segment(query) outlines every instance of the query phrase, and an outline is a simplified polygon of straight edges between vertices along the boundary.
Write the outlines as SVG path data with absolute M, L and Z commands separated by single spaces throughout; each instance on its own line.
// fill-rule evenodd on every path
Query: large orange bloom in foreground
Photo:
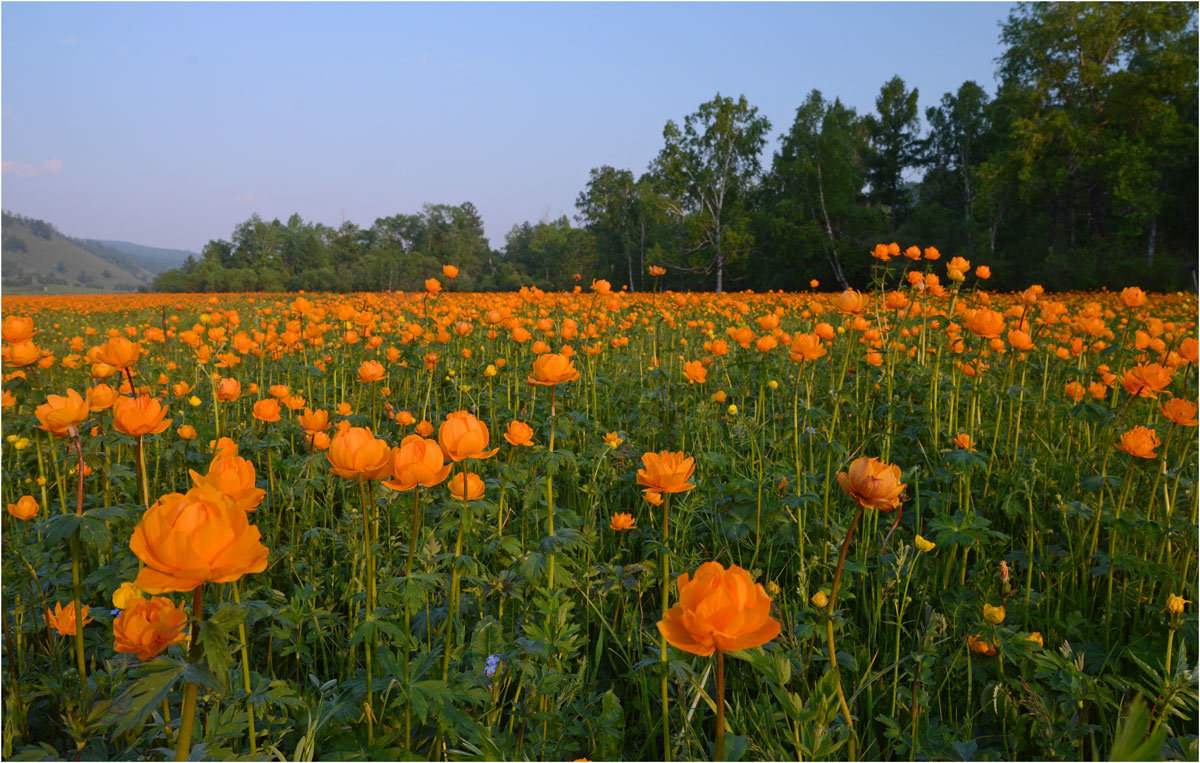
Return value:
M 691 490 L 695 486 L 688 482 L 695 470 L 694 459 L 681 452 L 662 451 L 658 453 L 645 453 L 642 458 L 644 467 L 637 472 L 637 484 L 644 486 L 644 492 L 675 493 Z
M 898 466 L 884 463 L 875 458 L 861 457 L 852 462 L 847 472 L 841 472 L 836 475 L 838 481 L 845 492 L 864 508 L 874 508 L 880 511 L 890 511 L 899 507 L 906 484 L 900 482 L 901 472 Z
M 686 572 L 677 579 L 679 600 L 657 624 L 659 631 L 673 647 L 705 657 L 715 650 L 734 651 L 759 646 L 775 638 L 780 633 L 780 623 L 770 616 L 771 600 L 761 584 L 756 584 L 747 571 L 735 565 L 726 570 L 719 562 L 707 562 L 698 568 L 693 579 Z
M 418 485 L 432 487 L 447 479 L 451 468 L 451 464 L 444 464 L 444 454 L 436 441 L 426 439 L 413 433 L 403 439 L 400 446 L 392 449 L 390 456 L 390 466 L 393 480 L 383 481 L 383 485 L 394 490 L 405 491 L 413 489 Z
M 391 466 L 391 449 L 385 440 L 375 437 L 369 428 L 351 427 L 337 434 L 333 439 L 327 455 L 332 467 L 331 471 L 336 475 L 348 478 L 382 479 L 389 474 Z
M 528 383 L 544 386 L 552 386 L 560 383 L 573 381 L 579 378 L 580 374 L 567 355 L 548 353 L 539 356 L 533 363 L 533 373 L 528 379 Z
M 117 653 L 137 654 L 138 658 L 144 661 L 152 659 L 172 644 L 184 642 L 187 638 L 186 628 L 188 616 L 183 607 L 177 607 L 168 597 L 155 597 L 148 599 L 138 597 L 131 602 L 113 622 L 114 648 Z
M 136 398 L 118 397 L 113 409 L 114 425 L 117 430 L 132 437 L 161 433 L 171 425 L 172 419 L 164 418 L 169 408 L 160 404 L 157 399 L 143 395 Z
M 474 459 L 486 459 L 498 453 L 498 448 L 487 451 L 490 435 L 487 425 L 470 413 L 464 410 L 449 414 L 438 430 L 438 441 L 447 458 L 456 462 L 469 458 Z
M 134 582 L 141 590 L 154 594 L 176 591 L 190 591 L 205 582 L 233 582 L 248 573 L 261 572 L 266 568 L 269 551 L 261 542 L 261 534 L 257 526 L 249 524 L 246 512 L 236 506 L 232 500 L 209 484 L 191 488 L 186 494 L 172 493 L 163 496 L 144 513 L 130 540 L 130 548 L 145 565 Z
M 45 430 L 56 436 L 63 437 L 67 436 L 71 427 L 75 427 L 87 418 L 89 410 L 86 400 L 73 389 L 68 389 L 66 397 L 52 394 L 47 396 L 46 403 L 35 408 L 35 415 L 40 423 L 38 428 Z

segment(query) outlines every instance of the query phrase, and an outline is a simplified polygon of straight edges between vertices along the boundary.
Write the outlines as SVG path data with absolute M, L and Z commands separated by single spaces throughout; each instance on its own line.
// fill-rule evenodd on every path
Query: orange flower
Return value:
M 1012 330 L 1007 333 L 1008 343 L 1015 349 L 1024 351 L 1033 349 L 1034 347 L 1031 336 L 1026 332 L 1019 330 Z
M 847 472 L 839 472 L 836 477 L 843 490 L 861 506 L 865 508 L 874 508 L 880 511 L 890 511 L 899 507 L 906 484 L 900 482 L 901 471 L 898 466 L 884 463 L 873 457 L 861 457 L 852 462 Z
M 449 414 L 438 430 L 438 441 L 447 458 L 456 462 L 466 459 L 486 459 L 498 452 L 498 448 L 486 451 L 490 438 L 490 434 L 487 425 L 465 410 Z
M 459 275 L 459 271 L 458 267 L 451 265 L 443 265 L 442 271 L 445 276 L 450 279 L 455 279 Z
M 451 468 L 451 464 L 444 464 L 445 457 L 438 443 L 414 434 L 407 436 L 401 441 L 401 445 L 391 450 L 389 463 L 393 479 L 383 482 L 384 486 L 394 490 L 405 491 L 413 489 L 418 485 L 432 487 L 445 480 Z
M 440 292 L 442 288 L 440 282 L 435 279 L 431 278 L 425 281 L 425 287 L 427 292 L 432 295 L 435 295 Z
M 513 421 L 508 426 L 504 436 L 505 440 L 515 446 L 532 446 L 533 429 L 529 425 L 519 421 Z
M 136 398 L 122 397 L 117 400 L 113 412 L 115 429 L 132 437 L 138 437 L 150 434 L 158 434 L 168 428 L 172 420 L 164 418 L 169 408 L 160 404 L 157 399 L 143 395 Z
M 368 360 L 361 365 L 358 369 L 358 375 L 360 383 L 371 383 L 376 382 L 384 378 L 385 372 L 383 365 L 379 361 L 373 360 Z
M 968 636 L 968 646 L 971 651 L 989 657 L 997 654 L 997 648 L 991 645 L 980 636 Z
M 35 415 L 40 423 L 39 428 L 49 432 L 55 436 L 64 437 L 68 435 L 71 428 L 76 427 L 87 418 L 89 411 L 86 401 L 73 389 L 68 389 L 66 396 L 48 394 L 46 403 L 35 408 Z
M 183 397 L 189 394 L 193 389 L 192 385 L 184 381 L 180 381 L 171 387 L 172 394 L 176 397 Z
M 869 298 L 853 289 L 847 289 L 837 296 L 835 305 L 841 312 L 849 314 L 857 314 L 862 312 L 869 304 Z
M 72 600 L 65 609 L 61 602 L 56 602 L 53 611 L 47 608 L 44 616 L 47 627 L 56 630 L 59 635 L 72 636 L 76 634 L 76 619 L 74 603 Z M 80 608 L 84 627 L 95 619 L 88 616 L 89 607 L 85 605 Z
M 692 361 L 685 363 L 683 370 L 685 377 L 692 383 L 704 383 L 706 380 L 707 370 L 700 361 Z
M 268 389 L 268 394 L 272 397 L 278 400 L 282 400 L 290 396 L 291 392 L 288 386 L 283 384 L 270 385 Z
M 275 398 L 267 398 L 256 402 L 253 404 L 253 414 L 254 418 L 264 422 L 270 423 L 280 421 L 280 404 Z
M 327 430 L 330 425 L 328 412 L 322 408 L 315 411 L 305 408 L 304 412 L 297 419 L 301 427 L 310 435 Z
M 539 356 L 533 363 L 533 373 L 528 379 L 528 383 L 544 386 L 552 386 L 560 383 L 573 381 L 579 378 L 580 374 L 575 368 L 572 359 L 562 354 L 547 353 Z
M 953 439 L 954 444 L 959 448 L 965 450 L 974 451 L 972 439 L 968 433 L 958 433 Z
M 1149 459 L 1157 456 L 1154 450 L 1161 444 L 1154 430 L 1140 425 L 1123 433 L 1116 447 L 1132 456 Z
M 634 517 L 628 513 L 616 513 L 611 517 L 610 524 L 610 528 L 615 531 L 623 531 L 636 529 L 636 523 Z
M 656 507 L 662 505 L 664 499 L 662 493 L 654 490 L 644 490 L 643 496 L 647 503 Z
M 650 275 L 657 277 L 660 276 L 665 275 L 666 271 L 664 267 L 659 266 L 651 265 L 648 269 Z
M 192 440 L 196 438 L 198 433 L 194 427 L 190 425 L 183 425 L 177 429 L 177 433 L 180 438 L 184 440 Z
M 990 278 L 991 274 L 990 267 L 985 265 L 981 265 L 976 268 L 975 273 L 976 277 L 982 280 L 986 280 Z
M 466 501 L 473 501 L 481 499 L 484 495 L 485 489 L 484 482 L 477 474 L 460 472 L 450 478 L 447 485 L 452 496 L 456 499 Z
M 97 353 L 98 360 L 118 369 L 124 369 L 132 367 L 139 360 L 142 350 L 141 346 L 132 342 L 120 336 L 116 336 L 99 346 Z
M 620 437 L 618 432 L 608 432 L 603 437 L 604 442 L 611 448 L 617 448 L 624 440 Z
M 963 322 L 968 329 L 980 337 L 987 338 L 998 337 L 1005 327 L 1004 317 L 1001 313 L 983 308 L 977 310 L 969 311 L 966 315 Z
M 1142 397 L 1157 397 L 1157 393 L 1167 387 L 1171 381 L 1171 372 L 1166 369 L 1158 363 L 1140 364 L 1133 368 L 1126 370 L 1121 380 L 1121 384 L 1130 395 Z
M 249 524 L 246 512 L 213 486 L 205 484 L 191 489 L 185 494 L 173 493 L 162 496 L 144 513 L 130 540 L 130 549 L 145 564 L 134 583 L 142 590 L 154 594 L 176 591 L 190 591 L 205 582 L 233 582 L 248 573 L 262 572 L 266 567 L 269 550 L 260 542 L 261 534 L 257 526 Z
M 331 440 L 328 434 L 324 432 L 318 432 L 311 435 L 311 441 L 314 449 L 318 451 L 326 451 L 330 446 Z
M 693 579 L 686 572 L 677 578 L 678 603 L 670 609 L 658 623 L 658 630 L 672 646 L 687 652 L 703 656 L 711 655 L 714 650 L 735 651 L 762 645 L 778 636 L 781 626 L 770 614 L 771 600 L 761 584 L 755 583 L 747 571 L 735 565 L 726 570 L 719 562 L 706 562 L 698 568 Z
M 42 351 L 31 341 L 26 341 L 4 346 L 2 354 L 3 360 L 6 365 L 10 364 L 19 368 L 29 366 L 38 362 L 42 356 Z
M 141 661 L 151 660 L 169 646 L 186 641 L 188 616 L 183 607 L 177 606 L 167 597 L 156 596 L 148 599 L 140 597 L 133 600 L 113 622 L 114 648 L 117 653 L 136 654 Z
M 415 429 L 415 432 L 423 437 L 428 437 L 435 431 L 432 423 L 427 420 L 423 420 L 418 423 Z
M 1182 398 L 1173 398 L 1160 405 L 1160 412 L 1171 421 L 1182 426 L 1195 427 L 1200 423 L 1197 418 L 1198 407 L 1196 403 Z
M 110 408 L 117 402 L 118 396 L 118 392 L 107 384 L 101 383 L 89 388 L 86 392 L 86 398 L 90 411 L 97 412 Z
M 793 337 L 788 358 L 795 362 L 815 360 L 827 354 L 826 348 L 822 345 L 820 337 L 815 334 L 798 334 Z
M 210 485 L 232 500 L 240 508 L 245 511 L 251 511 L 257 508 L 265 496 L 267 491 L 256 487 L 256 474 L 254 465 L 248 460 L 236 455 L 214 457 L 206 475 L 202 476 L 194 470 L 189 470 L 194 485 L 198 487 L 204 484 Z
M 600 279 L 598 280 L 593 280 L 590 289 L 598 294 L 609 294 L 611 291 L 611 284 L 606 280 Z
M 0 325 L 0 336 L 6 344 L 15 344 L 31 340 L 35 333 L 33 320 L 31 318 L 11 315 L 5 317 Z
M 1189 362 L 1195 366 L 1200 360 L 1200 343 L 1195 337 L 1188 337 L 1181 341 L 1179 348 L 1179 354 Z
M 1086 395 L 1086 389 L 1082 384 L 1077 381 L 1073 381 L 1065 384 L 1065 392 L 1073 401 L 1078 403 Z
M 222 436 L 219 440 L 209 442 L 209 447 L 214 451 L 214 457 L 218 458 L 236 456 L 239 451 L 239 447 L 231 438 Z
M 241 393 L 241 386 L 239 381 L 233 378 L 222 378 L 217 384 L 215 391 L 215 396 L 218 401 L 225 402 L 231 402 L 237 400 Z
M 1119 295 L 1120 301 L 1127 307 L 1134 308 L 1142 306 L 1147 302 L 1147 298 L 1144 292 L 1138 287 L 1127 287 L 1122 289 Z
M 23 495 L 15 504 L 11 503 L 7 505 L 7 509 L 10 514 L 18 519 L 25 520 L 31 519 L 38 514 L 40 507 L 36 500 L 30 495 Z
M 642 457 L 644 468 L 637 471 L 637 484 L 642 485 L 645 492 L 674 493 L 690 490 L 695 486 L 688 482 L 695 470 L 694 459 L 681 452 L 662 451 L 658 453 L 647 452 Z
M 334 436 L 327 455 L 332 467 L 331 471 L 336 475 L 347 478 L 382 479 L 391 472 L 391 450 L 386 441 L 375 437 L 369 428 L 357 427 L 350 427 Z

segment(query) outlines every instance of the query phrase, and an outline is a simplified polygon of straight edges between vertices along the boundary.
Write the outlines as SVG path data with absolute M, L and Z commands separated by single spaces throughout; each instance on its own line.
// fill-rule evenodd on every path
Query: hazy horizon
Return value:
M 343 218 L 368 227 L 377 217 L 418 212 L 424 203 L 475 203 L 494 249 L 514 224 L 575 214 L 574 202 L 592 168 L 607 164 L 641 173 L 659 151 L 666 120 L 680 121 L 716 93 L 746 96 L 772 123 L 768 155 L 813 87 L 867 113 L 882 83 L 896 73 L 920 90 L 921 113 L 969 78 L 994 93 L 1000 26 L 1011 3 L 597 3 L 561 4 L 4 3 L 2 7 L 3 208 L 52 223 L 67 235 L 197 251 L 253 214 L 286 220 L 292 213 L 336 227 Z

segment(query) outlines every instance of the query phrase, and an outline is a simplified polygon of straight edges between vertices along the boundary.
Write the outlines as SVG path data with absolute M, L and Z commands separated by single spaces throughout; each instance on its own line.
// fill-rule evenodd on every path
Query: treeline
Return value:
M 1179 3 L 1019 4 L 1003 26 L 998 92 L 994 98 L 970 80 L 920 115 L 917 89 L 896 76 L 882 85 L 872 113 L 864 114 L 814 89 L 763 166 L 772 126 L 746 99 L 717 96 L 680 122 L 666 123 L 662 148 L 643 173 L 606 166 L 593 169 L 576 202 L 576 217 L 513 226 L 500 250 L 491 248 L 474 205 L 427 205 L 420 213 L 381 218 L 367 229 L 348 222 L 336 228 L 292 218 L 285 224 L 253 217 L 236 228 L 230 241 L 209 241 L 200 258 L 159 276 L 151 288 L 164 291 L 417 289 L 446 262 L 460 266 L 459 289 L 572 288 L 575 272 L 639 290 L 649 287 L 648 265 L 668 267 L 667 283 L 675 289 L 803 289 L 815 277 L 827 288 L 865 284 L 872 261 L 865 253 L 877 242 L 929 245 L 992 267 L 992 288 L 1017 288 L 1037 281 L 1057 290 L 1136 284 L 1156 290 L 1191 286 L 1197 243 L 1197 132 L 1196 5 Z

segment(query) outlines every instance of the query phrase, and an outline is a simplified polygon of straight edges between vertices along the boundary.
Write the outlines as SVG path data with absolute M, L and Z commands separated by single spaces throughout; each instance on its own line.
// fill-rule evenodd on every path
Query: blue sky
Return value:
M 665 121 L 681 119 L 715 94 L 744 95 L 772 121 L 771 151 L 811 88 L 868 112 L 882 83 L 896 73 L 920 89 L 921 111 L 970 78 L 994 93 L 1000 29 L 1010 3 L 581 3 L 577 4 L 373 3 L 2 3 L 1 16 L 3 208 L 50 221 L 68 234 L 198 251 L 210 238 L 228 238 L 235 225 L 256 211 L 266 218 L 300 216 L 336 226 L 344 218 L 368 227 L 377 217 L 418 211 L 423 203 L 475 203 L 495 248 L 513 224 L 575 213 L 574 202 L 591 168 L 606 164 L 642 172 L 661 147 Z

